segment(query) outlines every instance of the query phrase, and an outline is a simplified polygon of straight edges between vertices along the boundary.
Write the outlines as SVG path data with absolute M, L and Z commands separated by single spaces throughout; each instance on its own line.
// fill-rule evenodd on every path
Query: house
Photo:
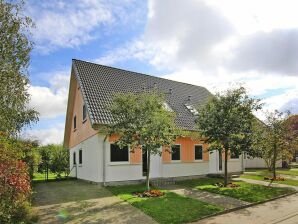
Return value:
M 118 92 L 137 92 L 145 89 L 156 88 L 165 94 L 167 107 L 176 112 L 177 116 L 176 123 L 182 129 L 195 132 L 195 121 L 197 114 L 195 107 L 204 103 L 211 94 L 206 88 L 124 70 L 96 64 L 78 60 L 73 60 L 72 64 L 64 139 L 64 146 L 70 150 L 70 164 L 71 176 L 75 176 L 80 179 L 101 183 L 110 184 L 123 181 L 137 181 L 145 179 L 146 167 L 146 157 L 140 149 L 130 152 L 128 148 L 120 149 L 114 144 L 115 136 L 107 137 L 105 126 L 113 120 L 106 106 L 112 102 L 114 94 Z M 223 173 L 223 157 L 216 152 L 210 153 L 206 150 L 207 146 L 203 141 L 187 136 L 177 139 L 171 153 L 162 148 L 162 156 L 153 156 L 151 162 L 151 178 L 186 178 L 204 175 L 211 173 Z M 245 163 L 242 155 L 238 156 L 230 156 L 228 163 L 229 172 L 243 172 Z

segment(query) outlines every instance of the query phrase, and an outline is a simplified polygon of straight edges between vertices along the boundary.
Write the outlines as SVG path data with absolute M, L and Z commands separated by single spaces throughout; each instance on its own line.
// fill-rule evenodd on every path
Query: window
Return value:
M 80 149 L 79 152 L 79 164 L 82 164 L 82 149 Z
M 110 158 L 111 162 L 128 162 L 129 160 L 129 151 L 127 146 L 126 146 L 122 148 L 121 149 L 118 145 L 114 144 L 111 144 L 110 153 L 111 153 Z
M 230 156 L 231 154 L 231 159 L 239 159 L 239 154 L 231 151 Z
M 172 152 L 171 157 L 172 155 L 172 160 L 177 161 L 181 160 L 180 159 L 180 145 L 175 145 L 171 147 Z
M 203 149 L 202 145 L 195 145 L 195 160 L 202 160 L 203 158 Z
M 76 114 L 74 117 L 73 123 L 74 121 L 74 131 L 76 128 Z
M 74 151 L 73 156 L 73 164 L 76 165 L 76 153 Z
M 198 116 L 199 114 L 199 113 L 196 108 L 192 105 L 185 104 L 186 108 L 195 116 Z
M 86 106 L 84 103 L 83 108 L 83 123 L 87 118 L 87 113 Z

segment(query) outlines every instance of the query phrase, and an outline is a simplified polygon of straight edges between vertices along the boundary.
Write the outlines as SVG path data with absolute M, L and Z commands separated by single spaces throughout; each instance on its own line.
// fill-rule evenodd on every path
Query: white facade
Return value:
M 104 135 L 97 134 L 82 142 L 76 146 L 70 149 L 70 162 L 71 176 L 81 179 L 99 183 L 104 183 L 123 181 L 128 181 L 141 180 L 145 179 L 142 170 L 142 163 L 138 164 L 131 164 L 130 161 L 126 162 L 111 162 L 110 155 L 110 142 L 106 140 Z M 219 170 L 219 157 L 217 152 L 209 153 L 209 161 L 199 161 L 189 162 L 173 161 L 169 163 L 164 163 L 161 156 L 157 155 L 151 156 L 151 161 L 150 178 L 165 178 L 182 177 L 204 175 L 211 173 L 222 173 L 224 168 L 224 160 L 222 164 L 222 170 Z M 243 160 L 241 156 L 239 159 L 229 159 L 228 166 L 229 172 L 243 172 Z M 82 163 L 79 165 L 79 150 L 82 150 Z M 74 151 L 76 154 L 76 165 L 74 165 Z
M 245 160 L 245 168 L 267 168 L 267 166 L 265 162 L 262 158 L 255 158 L 247 156 L 247 158 Z M 283 167 L 282 166 L 282 162 L 281 160 L 277 162 L 276 166 L 279 168 Z

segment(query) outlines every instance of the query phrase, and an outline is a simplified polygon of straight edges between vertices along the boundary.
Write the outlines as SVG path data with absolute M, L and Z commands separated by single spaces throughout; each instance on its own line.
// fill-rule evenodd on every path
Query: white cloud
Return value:
M 275 1 L 265 0 L 261 1 L 257 0 L 248 1 L 230 0 L 221 1 L 215 0 L 163 1 L 149 0 L 149 9 L 146 28 L 144 34 L 137 39 L 119 48 L 111 50 L 106 56 L 97 61 L 110 64 L 131 59 L 136 59 L 148 61 L 158 70 L 171 70 L 164 77 L 207 87 L 211 92 L 221 91 L 238 83 L 244 85 L 252 96 L 263 97 L 266 104 L 265 109 L 271 110 L 276 109 L 297 111 L 298 94 L 297 93 L 298 73 L 296 48 L 298 39 L 296 33 L 298 26 L 297 2 L 280 0 Z
M 48 53 L 58 48 L 71 48 L 80 46 L 111 32 L 112 28 L 120 26 L 118 24 L 127 25 L 135 21 L 135 25 L 142 15 L 137 7 L 139 6 L 138 1 L 126 0 L 128 1 L 115 2 L 107 0 L 81 0 L 63 1 L 59 0 L 43 1 L 40 2 L 31 0 L 27 6 L 27 12 L 33 19 L 36 25 L 36 28 L 32 30 L 34 42 L 35 40 L 37 51 L 44 53 Z M 130 14 L 125 11 L 131 7 L 136 7 Z
M 50 81 L 50 87 L 40 86 L 29 86 L 29 92 L 31 96 L 30 106 L 36 109 L 40 113 L 40 117 L 45 118 L 52 118 L 56 117 L 60 115 L 65 115 L 66 111 L 68 95 L 68 90 L 70 75 L 70 71 L 58 71 L 51 74 Z
M 51 144 L 61 144 L 63 143 L 64 129 L 64 123 L 60 123 L 56 125 L 48 128 L 42 129 L 34 129 L 25 131 L 22 136 L 24 138 L 29 138 L 34 140 L 38 140 L 42 145 Z

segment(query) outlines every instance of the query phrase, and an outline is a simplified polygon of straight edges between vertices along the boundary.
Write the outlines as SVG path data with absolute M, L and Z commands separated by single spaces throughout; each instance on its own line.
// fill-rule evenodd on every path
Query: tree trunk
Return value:
M 224 178 L 224 186 L 225 188 L 228 184 L 228 147 L 226 147 L 225 150 L 225 163 Z
M 150 150 L 148 150 L 147 153 L 147 167 L 146 180 L 146 184 L 147 190 L 150 190 Z
M 277 145 L 275 142 L 274 144 L 273 159 L 272 164 L 273 178 L 275 181 L 276 177 L 276 166 L 277 152 Z

